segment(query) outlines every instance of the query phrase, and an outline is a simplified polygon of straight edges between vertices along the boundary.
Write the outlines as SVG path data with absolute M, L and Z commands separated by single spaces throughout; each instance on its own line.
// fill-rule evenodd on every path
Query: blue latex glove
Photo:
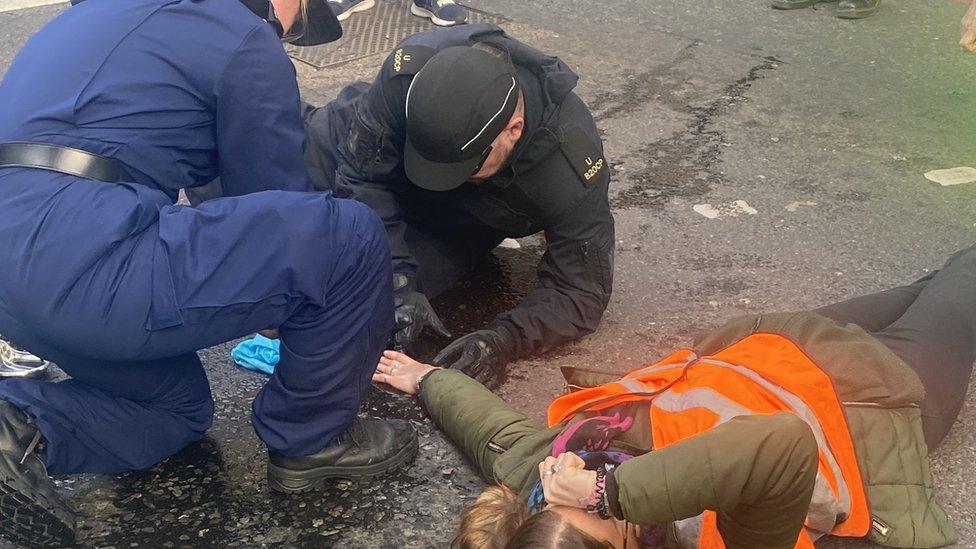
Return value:
M 246 340 L 237 345 L 231 352 L 232 359 L 240 366 L 244 368 L 269 374 L 273 374 L 280 357 L 280 339 L 270 339 L 257 333 L 252 339 Z

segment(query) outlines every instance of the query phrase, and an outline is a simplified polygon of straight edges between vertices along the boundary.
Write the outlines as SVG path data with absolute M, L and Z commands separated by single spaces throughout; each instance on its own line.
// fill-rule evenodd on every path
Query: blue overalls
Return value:
M 59 383 L 20 380 L 0 381 L 0 395 L 33 415 L 46 442 L 45 459 L 50 474 L 86 472 L 111 473 L 148 467 L 202 436 L 212 421 L 213 403 L 206 375 L 195 351 L 265 328 L 281 328 L 281 364 L 253 403 L 253 426 L 271 451 L 291 456 L 313 454 L 329 444 L 352 422 L 394 321 L 389 248 L 383 225 L 365 205 L 311 192 L 303 160 L 304 133 L 294 70 L 273 30 L 236 0 L 84 0 L 52 21 L 26 43 L 0 85 L 0 142 L 31 141 L 77 148 L 125 162 L 134 181 L 115 185 L 34 168 L 0 167 L 0 333 L 56 363 L 73 378 Z M 180 188 L 202 185 L 219 176 L 226 196 L 193 208 L 174 205 Z

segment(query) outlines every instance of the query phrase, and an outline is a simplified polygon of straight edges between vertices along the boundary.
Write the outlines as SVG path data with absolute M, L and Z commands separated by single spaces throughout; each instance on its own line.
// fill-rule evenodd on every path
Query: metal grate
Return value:
M 343 23 L 344 33 L 341 39 L 333 43 L 312 47 L 287 47 L 288 54 L 293 58 L 319 69 L 331 67 L 376 54 L 391 51 L 398 42 L 409 35 L 435 27 L 428 19 L 410 14 L 411 0 L 377 0 L 375 7 L 365 12 L 355 13 Z M 504 24 L 508 19 L 465 6 L 469 13 L 469 23 Z

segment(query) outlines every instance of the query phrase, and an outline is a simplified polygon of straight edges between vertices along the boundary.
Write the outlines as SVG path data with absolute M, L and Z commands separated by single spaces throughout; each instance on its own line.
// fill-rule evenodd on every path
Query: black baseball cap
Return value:
M 406 137 L 404 157 L 406 175 L 416 186 L 433 191 L 448 191 L 460 186 L 475 173 L 486 157 L 490 145 L 506 126 L 516 109 L 519 91 L 514 68 L 510 63 L 485 51 L 468 46 L 457 46 L 444 49 L 433 56 L 413 79 L 407 92 L 406 105 Z

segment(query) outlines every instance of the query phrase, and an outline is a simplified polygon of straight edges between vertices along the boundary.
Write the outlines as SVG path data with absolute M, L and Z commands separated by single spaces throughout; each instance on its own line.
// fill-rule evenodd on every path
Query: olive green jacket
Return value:
M 816 467 L 817 446 L 806 424 L 789 414 L 738 417 L 699 436 L 651 453 L 647 413 L 637 415 L 638 423 L 614 442 L 614 449 L 638 455 L 615 470 L 619 507 L 628 521 L 637 524 L 662 524 L 693 517 L 708 509 L 717 511 L 719 530 L 727 547 L 791 547 L 805 515 Z M 830 375 L 844 407 L 859 460 L 873 522 L 869 537 L 873 542 L 892 547 L 934 548 L 955 542 L 956 536 L 950 520 L 934 499 L 919 410 L 924 391 L 915 373 L 888 349 L 856 325 L 841 326 L 813 312 L 742 316 L 696 340 L 694 348 L 702 356 L 713 354 L 754 332 L 777 333 L 792 340 Z M 566 425 L 547 429 L 508 406 L 505 402 L 459 372 L 438 369 L 423 380 L 420 399 L 437 425 L 466 453 L 486 478 L 507 485 L 526 499 L 539 480 L 537 464 L 549 454 L 553 440 Z M 579 369 L 564 369 L 569 386 L 588 387 L 611 381 L 620 375 Z

